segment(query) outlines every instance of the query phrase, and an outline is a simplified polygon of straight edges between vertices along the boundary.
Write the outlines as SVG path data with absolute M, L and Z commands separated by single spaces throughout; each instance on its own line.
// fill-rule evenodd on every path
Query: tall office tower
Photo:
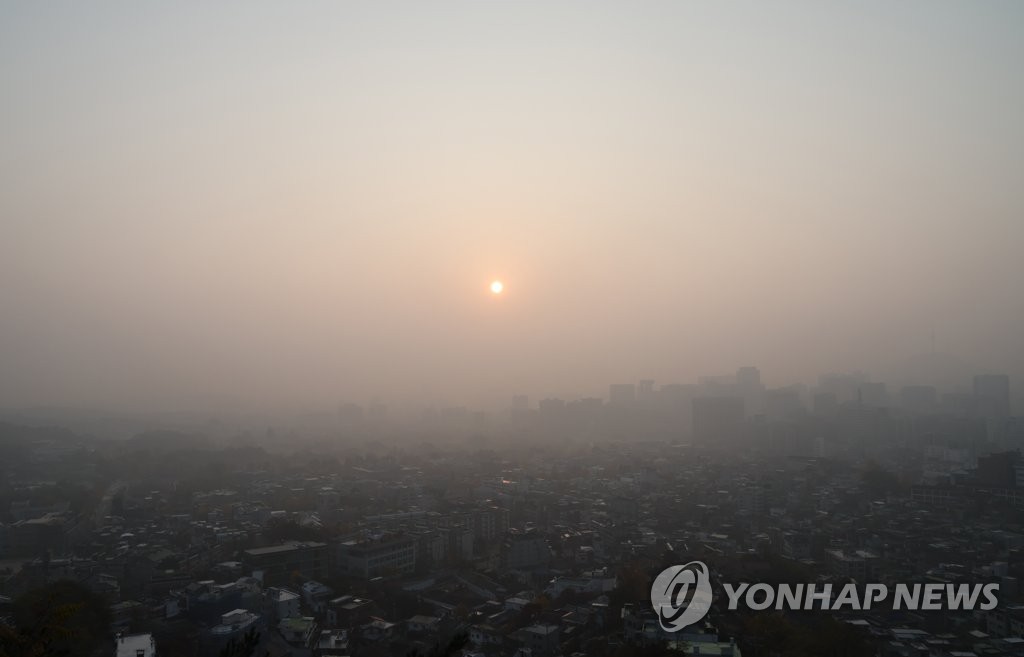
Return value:
M 1022 485 L 1016 479 L 1016 473 L 1022 458 L 1020 452 L 1016 451 L 996 453 L 978 457 L 976 475 L 978 482 L 983 485 L 1003 487 L 1007 488 Z
M 744 411 L 744 403 L 742 399 L 737 397 L 703 397 L 693 399 L 692 425 L 694 442 L 698 444 L 711 445 L 727 443 L 734 443 L 739 438 L 743 427 Z
M 765 389 L 762 383 L 759 369 L 752 366 L 746 366 L 738 369 L 736 373 L 736 391 L 743 400 L 746 413 L 752 415 L 756 414 L 764 410 L 765 400 Z
M 529 400 L 527 395 L 514 395 L 512 398 L 512 404 L 510 412 L 510 419 L 516 425 L 521 428 L 525 427 L 525 423 L 530 416 Z
M 766 390 L 764 394 L 764 407 L 765 417 L 770 420 L 782 420 L 791 418 L 801 413 L 804 409 L 799 396 L 798 390 L 792 387 Z
M 761 385 L 761 381 L 760 372 L 758 368 L 751 366 L 746 366 L 738 369 L 736 375 L 736 381 L 738 386 L 743 387 L 756 387 Z
M 641 406 L 649 408 L 654 405 L 656 395 L 654 387 L 654 381 L 649 379 L 639 381 L 639 388 L 637 392 L 637 400 Z
M 819 377 L 818 391 L 823 392 L 830 392 L 836 395 L 837 401 L 841 404 L 852 401 L 857 401 L 859 397 L 858 390 L 861 385 L 867 382 L 867 377 L 862 373 L 849 374 L 824 374 Z
M 835 392 L 824 391 L 815 393 L 813 397 L 813 412 L 817 415 L 834 415 L 839 409 L 839 404 Z
M 870 407 L 884 407 L 888 405 L 888 395 L 885 383 L 877 382 L 863 382 L 858 387 L 858 400 L 863 406 Z

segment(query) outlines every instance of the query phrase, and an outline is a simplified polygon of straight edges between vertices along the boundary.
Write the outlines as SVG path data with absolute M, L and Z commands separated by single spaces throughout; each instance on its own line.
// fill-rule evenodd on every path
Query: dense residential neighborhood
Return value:
M 458 655 L 464 657 L 675 654 L 747 657 L 796 654 L 877 655 L 883 657 L 998 657 L 1024 654 L 1024 598 L 1018 584 L 1024 574 L 1024 462 L 1019 451 L 1024 439 L 1018 419 L 992 410 L 982 386 L 968 410 L 937 401 L 926 409 L 906 402 L 913 394 L 864 397 L 868 384 L 834 392 L 845 380 L 823 379 L 816 390 L 766 390 L 743 369 L 734 380 L 679 387 L 613 386 L 609 401 L 524 404 L 497 418 L 452 411 L 430 439 L 393 444 L 370 425 L 343 424 L 333 443 L 265 435 L 144 432 L 125 440 L 104 440 L 63 430 L 4 424 L 0 433 L 2 492 L 0 612 L 10 633 L 19 631 L 18 606 L 56 584 L 105 607 L 95 654 L 217 657 L 245 645 L 250 654 L 280 656 Z M 721 582 L 805 583 L 823 586 L 912 583 L 999 584 L 995 610 L 794 609 L 728 609 Z M 708 565 L 717 592 L 707 617 L 677 633 L 664 630 L 651 603 L 651 583 L 659 570 L 696 559 Z

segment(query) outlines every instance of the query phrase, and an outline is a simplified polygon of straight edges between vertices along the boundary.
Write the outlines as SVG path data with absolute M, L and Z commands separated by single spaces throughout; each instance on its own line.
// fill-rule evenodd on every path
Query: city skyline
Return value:
M 21 0 L 0 7 L 0 657 L 1021 657 L 1024 653 L 1024 1 L 606 0 L 275 0 L 106 3 Z

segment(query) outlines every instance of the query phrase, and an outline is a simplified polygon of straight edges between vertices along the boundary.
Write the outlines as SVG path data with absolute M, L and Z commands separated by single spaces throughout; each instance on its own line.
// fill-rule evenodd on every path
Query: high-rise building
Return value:
M 862 373 L 845 374 L 836 373 L 832 374 L 824 374 L 819 377 L 818 391 L 823 392 L 831 392 L 836 396 L 837 402 L 841 404 L 852 401 L 857 401 L 858 397 L 858 390 L 861 385 L 867 382 L 867 377 Z
M 340 573 L 348 576 L 368 579 L 409 574 L 415 570 L 417 541 L 415 536 L 408 534 L 382 534 L 366 538 L 352 539 L 339 543 L 336 547 L 336 562 Z
M 1016 480 L 1017 467 L 1021 462 L 1021 455 L 1017 450 L 1008 452 L 996 453 L 978 457 L 976 476 L 979 484 L 987 486 L 1012 487 L 1020 484 Z
M 822 391 L 814 394 L 813 399 L 813 411 L 816 415 L 825 416 L 833 415 L 839 410 L 839 404 L 836 393 L 829 391 Z
M 286 584 L 293 573 L 297 572 L 307 579 L 321 580 L 327 577 L 328 557 L 326 543 L 289 541 L 283 544 L 267 547 L 248 549 L 243 552 L 243 563 L 247 572 L 259 571 L 263 572 L 263 582 L 265 586 L 276 586 Z
M 704 397 L 693 399 L 693 412 L 692 416 L 693 438 L 695 443 L 709 445 L 735 441 L 741 432 L 744 415 L 744 404 L 742 399 L 737 397 Z
M 738 369 L 736 373 L 736 391 L 743 399 L 746 413 L 753 415 L 764 410 L 765 401 L 765 389 L 762 383 L 759 369 L 752 366 L 746 366 Z
M 561 415 L 564 413 L 566 405 L 564 400 L 555 398 L 546 398 L 539 401 L 538 406 L 539 413 L 542 418 L 552 417 Z
M 545 566 L 549 563 L 551 556 L 550 548 L 542 535 L 534 532 L 530 531 L 524 533 L 513 533 L 506 536 L 501 549 L 502 566 L 509 570 L 530 569 Z
M 744 366 L 746 367 L 741 367 L 737 370 L 736 379 L 737 385 L 744 387 L 756 387 L 761 385 L 761 381 L 760 372 L 758 368 L 751 366 Z
M 649 379 L 639 381 L 639 388 L 637 394 L 637 400 L 643 407 L 650 407 L 654 405 L 656 397 L 656 393 L 654 387 L 654 381 Z
M 864 406 L 877 408 L 888 406 L 888 396 L 885 382 L 863 382 L 858 387 L 858 403 Z
M 767 390 L 764 395 L 765 416 L 771 420 L 782 420 L 791 418 L 803 412 L 803 406 L 800 400 L 798 390 L 792 387 Z

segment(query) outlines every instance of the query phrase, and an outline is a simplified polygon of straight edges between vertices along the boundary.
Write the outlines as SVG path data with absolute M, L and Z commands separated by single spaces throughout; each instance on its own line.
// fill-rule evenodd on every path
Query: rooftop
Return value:
M 311 542 L 292 542 L 279 545 L 245 550 L 245 553 L 251 556 L 259 556 L 272 554 L 283 553 L 304 549 L 326 547 L 327 543 L 323 543 L 310 541 Z
M 116 643 L 116 657 L 136 657 L 142 652 L 143 657 L 155 657 L 155 643 L 152 634 L 147 633 L 143 634 L 122 635 L 117 638 Z

